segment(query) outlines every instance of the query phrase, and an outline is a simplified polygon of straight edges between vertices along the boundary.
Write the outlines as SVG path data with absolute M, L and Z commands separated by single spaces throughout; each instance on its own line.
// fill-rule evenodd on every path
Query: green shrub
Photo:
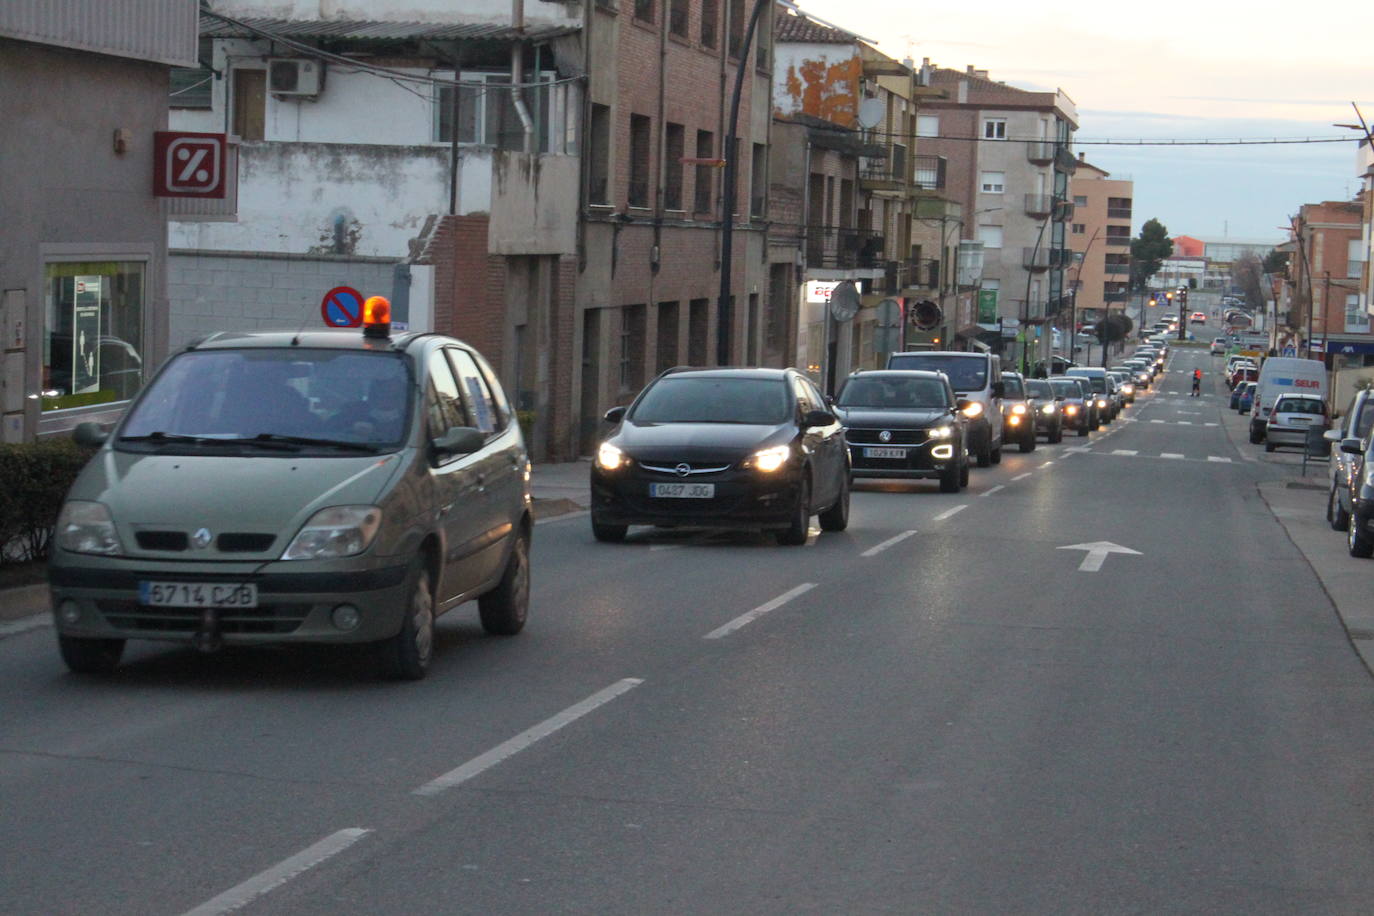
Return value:
M 30 443 L 0 445 L 0 565 L 46 559 L 53 527 L 65 495 L 81 469 L 91 457 L 93 450 L 79 446 L 70 439 L 61 438 Z

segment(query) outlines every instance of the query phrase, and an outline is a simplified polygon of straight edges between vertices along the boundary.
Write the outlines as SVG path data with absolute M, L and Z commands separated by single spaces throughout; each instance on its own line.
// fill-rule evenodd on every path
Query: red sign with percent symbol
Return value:
M 158 197 L 179 197 L 223 199 L 226 195 L 226 143 L 224 134 L 158 131 L 154 135 L 154 195 Z
M 361 327 L 363 320 L 363 306 L 364 298 L 360 292 L 353 288 L 345 286 L 330 289 L 321 300 L 321 314 L 327 326 L 337 328 L 352 328 Z

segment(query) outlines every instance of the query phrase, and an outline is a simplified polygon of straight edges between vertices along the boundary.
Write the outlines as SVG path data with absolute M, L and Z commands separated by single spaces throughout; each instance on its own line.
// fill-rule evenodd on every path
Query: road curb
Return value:
M 48 587 L 44 582 L 30 585 L 13 587 L 0 590 L 0 628 L 9 622 L 27 619 L 37 615 L 49 613 Z M 0 629 L 0 636 L 4 634 L 4 629 Z

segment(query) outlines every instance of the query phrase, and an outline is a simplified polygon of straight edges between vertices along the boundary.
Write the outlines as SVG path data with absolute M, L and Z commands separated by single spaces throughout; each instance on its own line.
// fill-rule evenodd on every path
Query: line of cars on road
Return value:
M 1068 366 L 1063 375 L 1033 379 L 1002 369 L 998 355 L 960 351 L 916 351 L 891 354 L 885 369 L 857 371 L 845 379 L 833 397 L 825 397 L 809 377 L 795 369 L 721 368 L 674 368 L 653 379 L 628 406 L 613 407 L 603 417 L 612 427 L 599 445 L 591 471 L 591 529 L 597 541 L 623 542 L 631 526 L 748 528 L 771 532 L 781 545 L 805 544 L 811 517 L 818 516 L 823 531 L 842 531 L 848 526 L 851 483 L 856 478 L 935 479 L 942 492 L 954 493 L 968 485 L 971 464 L 986 467 L 999 463 L 1006 446 L 1030 453 L 1041 437 L 1058 443 L 1068 429 L 1083 436 L 1116 418 L 1162 368 L 1164 348 L 1148 345 L 1114 368 Z

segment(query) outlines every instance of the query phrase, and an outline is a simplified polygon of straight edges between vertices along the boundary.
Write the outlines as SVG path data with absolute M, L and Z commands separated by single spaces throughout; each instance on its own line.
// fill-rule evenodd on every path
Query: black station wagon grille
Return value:
M 139 547 L 146 550 L 169 551 L 186 551 L 189 546 L 189 540 L 186 532 L 174 531 L 138 531 L 136 535 L 136 540 Z
M 890 437 L 887 441 L 880 438 L 883 429 L 865 429 L 847 428 L 845 435 L 847 441 L 854 444 L 875 445 L 903 445 L 920 444 L 926 442 L 928 438 L 928 429 L 889 429 Z
M 156 607 L 143 606 L 132 600 L 101 599 L 96 601 L 97 608 L 111 626 L 124 630 L 182 633 L 193 633 L 199 629 L 201 610 L 194 608 Z M 300 627 L 309 611 L 310 605 L 301 603 L 265 604 L 251 609 L 219 609 L 216 613 L 220 631 L 227 634 L 290 634 Z
M 216 538 L 216 547 L 223 552 L 264 552 L 271 547 L 275 539 L 275 535 L 271 534 L 241 533 L 223 533 Z

